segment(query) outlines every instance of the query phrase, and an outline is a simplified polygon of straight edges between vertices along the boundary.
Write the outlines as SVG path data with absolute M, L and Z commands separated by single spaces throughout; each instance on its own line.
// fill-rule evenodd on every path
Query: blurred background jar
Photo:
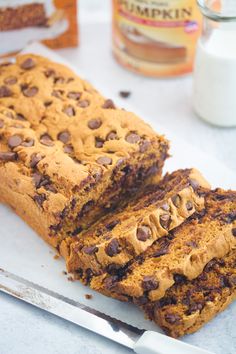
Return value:
M 194 75 L 194 86 L 193 103 L 196 113 L 203 119 L 212 124 L 225 127 L 236 126 L 236 0 L 198 0 L 199 6 L 204 16 L 202 35 L 198 43 Z
M 154 76 L 161 77 L 182 75 L 192 71 L 195 52 L 196 43 L 201 31 L 202 17 L 197 5 L 196 0 L 113 0 L 113 52 L 117 60 L 125 67 L 136 72 L 149 76 Z

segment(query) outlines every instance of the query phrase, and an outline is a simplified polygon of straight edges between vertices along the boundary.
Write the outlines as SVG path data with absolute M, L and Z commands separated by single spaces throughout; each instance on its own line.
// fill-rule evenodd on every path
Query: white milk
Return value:
M 195 64 L 194 77 L 194 89 L 193 102 L 196 113 L 203 119 L 213 124 L 221 126 L 236 126 L 236 28 L 227 26 L 220 29 L 214 29 L 213 32 L 208 40 L 200 39 L 198 44 Z

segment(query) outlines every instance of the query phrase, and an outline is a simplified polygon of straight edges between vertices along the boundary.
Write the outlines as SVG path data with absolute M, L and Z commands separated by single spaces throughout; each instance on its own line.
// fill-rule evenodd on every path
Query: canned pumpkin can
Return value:
M 201 33 L 202 17 L 198 8 L 195 0 L 113 0 L 113 52 L 117 60 L 124 66 L 129 69 L 144 75 L 161 77 L 182 75 L 192 71 L 196 44 L 197 40 Z

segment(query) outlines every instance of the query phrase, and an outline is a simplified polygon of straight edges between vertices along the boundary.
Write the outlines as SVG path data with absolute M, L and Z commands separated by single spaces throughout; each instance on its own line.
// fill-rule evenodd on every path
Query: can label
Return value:
M 169 76 L 180 75 L 191 71 L 194 59 L 196 43 L 201 31 L 202 17 L 198 8 L 195 0 L 113 0 L 113 51 L 116 57 L 122 64 L 131 69 L 150 76 Z

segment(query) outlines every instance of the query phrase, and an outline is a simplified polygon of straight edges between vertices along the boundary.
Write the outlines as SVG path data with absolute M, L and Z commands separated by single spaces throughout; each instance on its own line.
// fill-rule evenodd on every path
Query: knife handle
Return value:
M 213 353 L 203 349 L 190 345 L 178 340 L 172 338 L 154 331 L 146 331 L 134 345 L 134 351 L 138 354 L 196 354 L 213 354 Z

